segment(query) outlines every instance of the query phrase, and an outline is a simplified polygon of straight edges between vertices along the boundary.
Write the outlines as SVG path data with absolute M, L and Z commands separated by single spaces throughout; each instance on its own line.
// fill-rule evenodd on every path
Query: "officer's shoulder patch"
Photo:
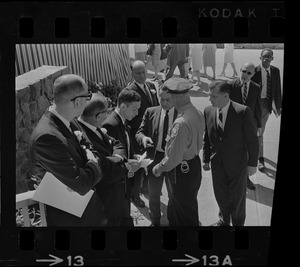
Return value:
M 178 123 L 174 124 L 174 126 L 172 128 L 171 133 L 171 137 L 175 137 L 178 133 L 179 127 L 179 123 Z

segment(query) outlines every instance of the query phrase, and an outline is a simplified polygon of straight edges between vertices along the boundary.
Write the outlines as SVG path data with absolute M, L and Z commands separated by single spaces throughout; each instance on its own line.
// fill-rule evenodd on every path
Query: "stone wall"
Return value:
M 30 171 L 28 151 L 30 136 L 38 121 L 50 104 L 53 94 L 53 81 L 60 76 L 69 73 L 69 68 L 66 66 L 47 66 L 45 65 L 16 77 L 16 157 L 16 194 L 28 191 L 28 182 L 30 178 Z

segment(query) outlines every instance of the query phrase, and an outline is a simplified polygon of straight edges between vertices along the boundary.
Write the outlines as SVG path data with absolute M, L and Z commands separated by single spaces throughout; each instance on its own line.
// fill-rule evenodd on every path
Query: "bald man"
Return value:
M 137 60 L 132 63 L 132 76 L 134 81 L 127 87 L 137 92 L 141 97 L 141 104 L 137 116 L 127 123 L 131 126 L 130 137 L 132 142 L 133 150 L 134 154 L 141 154 L 145 151 L 143 147 L 138 144 L 135 137 L 143 118 L 144 113 L 147 108 L 159 105 L 156 87 L 152 82 L 146 81 L 147 75 L 147 70 L 144 62 Z M 144 184 L 143 189 L 144 193 L 148 193 L 147 182 L 145 178 L 143 183 L 143 169 L 138 170 L 133 179 L 133 183 L 131 189 L 131 200 L 136 206 L 141 207 L 145 207 L 144 201 L 140 198 L 141 188 L 142 184 Z
M 88 90 L 88 86 L 80 76 L 69 74 L 60 77 L 55 80 L 53 87 L 53 103 L 41 118 L 33 132 L 30 139 L 29 150 L 29 155 L 32 167 L 33 174 L 39 183 L 44 176 L 46 172 L 52 173 L 55 177 L 69 188 L 81 195 L 84 195 L 96 186 L 103 177 L 102 171 L 100 166 L 101 158 L 91 146 L 91 150 L 86 150 L 81 146 L 77 137 L 73 132 L 81 130 L 71 121 L 76 117 L 80 116 L 91 98 L 91 94 Z M 64 227 L 75 226 L 106 226 L 106 220 L 103 205 L 98 195 L 94 193 L 81 218 L 53 207 L 46 205 L 46 214 L 47 226 L 60 226 Z M 53 195 L 55 198 L 55 191 Z
M 255 65 L 250 62 L 245 62 L 240 69 L 240 75 L 238 78 L 228 81 L 228 83 L 230 86 L 230 91 L 229 98 L 233 101 L 244 105 L 249 107 L 252 112 L 255 122 L 257 127 L 258 135 L 260 134 L 262 125 L 261 120 L 261 97 L 260 99 L 261 91 L 260 86 L 251 80 L 251 79 L 255 73 Z M 255 190 L 255 186 L 252 182 L 248 176 L 247 183 L 247 187 L 252 190 Z

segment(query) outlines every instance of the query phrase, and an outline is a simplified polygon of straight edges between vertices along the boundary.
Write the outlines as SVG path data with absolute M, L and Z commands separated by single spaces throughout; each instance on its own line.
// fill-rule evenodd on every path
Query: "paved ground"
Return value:
M 264 136 L 265 140 L 265 147 L 266 169 L 263 173 L 258 171 L 254 176 L 250 178 L 256 185 L 256 190 L 252 191 L 248 189 L 247 193 L 246 210 L 246 226 L 269 226 L 271 221 L 273 198 L 276 176 L 280 127 L 280 118 L 276 118 L 273 113 L 269 119 Z M 199 218 L 203 226 L 208 226 L 218 220 L 218 207 L 214 196 L 212 184 L 211 172 L 206 172 L 202 171 L 202 183 L 198 194 L 199 212 Z M 210 105 L 206 92 L 208 92 L 208 86 L 211 80 L 202 77 L 201 79 L 203 86 L 201 92 L 197 92 L 197 88 L 193 88 L 190 95 L 193 103 L 199 110 L 203 111 L 206 106 Z M 259 58 L 261 50 L 242 50 L 235 50 L 236 65 L 238 72 L 242 63 L 248 61 L 252 61 L 256 66 L 260 63 Z M 135 219 L 135 226 L 147 226 L 151 223 L 149 219 L 148 210 L 149 205 L 147 197 L 142 195 L 141 197 L 146 203 L 146 208 L 137 208 L 132 203 L 132 215 Z M 161 226 L 167 226 L 168 222 L 166 218 L 166 213 L 168 198 L 166 188 L 164 183 L 161 199 L 161 211 L 162 213 Z M 273 64 L 279 68 L 281 72 L 281 79 L 283 76 L 283 50 L 275 50 Z M 216 56 L 217 65 L 216 74 L 221 73 L 223 62 L 223 50 L 218 48 Z M 227 65 L 226 73 L 229 77 L 233 73 L 230 65 Z M 148 76 L 151 79 L 154 73 L 149 69 Z M 227 77 L 223 78 L 217 76 L 217 79 L 230 79 Z M 212 75 L 211 71 L 208 67 L 208 75 Z M 178 70 L 177 68 L 174 75 L 178 75 Z M 199 156 L 202 160 L 202 149 Z

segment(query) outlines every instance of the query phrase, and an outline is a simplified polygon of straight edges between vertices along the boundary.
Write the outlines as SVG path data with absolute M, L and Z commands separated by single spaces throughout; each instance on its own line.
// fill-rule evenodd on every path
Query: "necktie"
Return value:
M 128 159 L 130 155 L 130 144 L 129 131 L 129 127 L 126 121 L 125 120 L 124 127 L 127 141 L 128 153 Z
M 248 84 L 244 83 L 243 88 L 243 95 L 242 96 L 243 104 L 245 104 L 247 99 L 247 85 Z
M 104 140 L 104 136 L 103 133 L 99 127 L 96 128 L 97 131 L 100 135 L 100 139 Z
M 218 124 L 218 135 L 221 137 L 223 133 L 223 116 L 222 109 L 219 109 Z
M 145 92 L 147 96 L 150 101 L 151 104 L 153 105 L 152 97 L 150 92 L 147 86 L 146 85 L 145 83 L 144 85 L 144 92 Z
M 269 101 L 271 98 L 271 79 L 270 74 L 268 70 L 266 70 L 267 76 L 267 95 L 266 97 Z
M 165 150 L 166 142 L 166 138 L 168 130 L 169 122 L 169 116 L 168 114 L 169 110 L 166 110 L 166 113 L 164 117 L 163 127 L 163 131 L 162 138 L 161 147 L 163 151 Z

